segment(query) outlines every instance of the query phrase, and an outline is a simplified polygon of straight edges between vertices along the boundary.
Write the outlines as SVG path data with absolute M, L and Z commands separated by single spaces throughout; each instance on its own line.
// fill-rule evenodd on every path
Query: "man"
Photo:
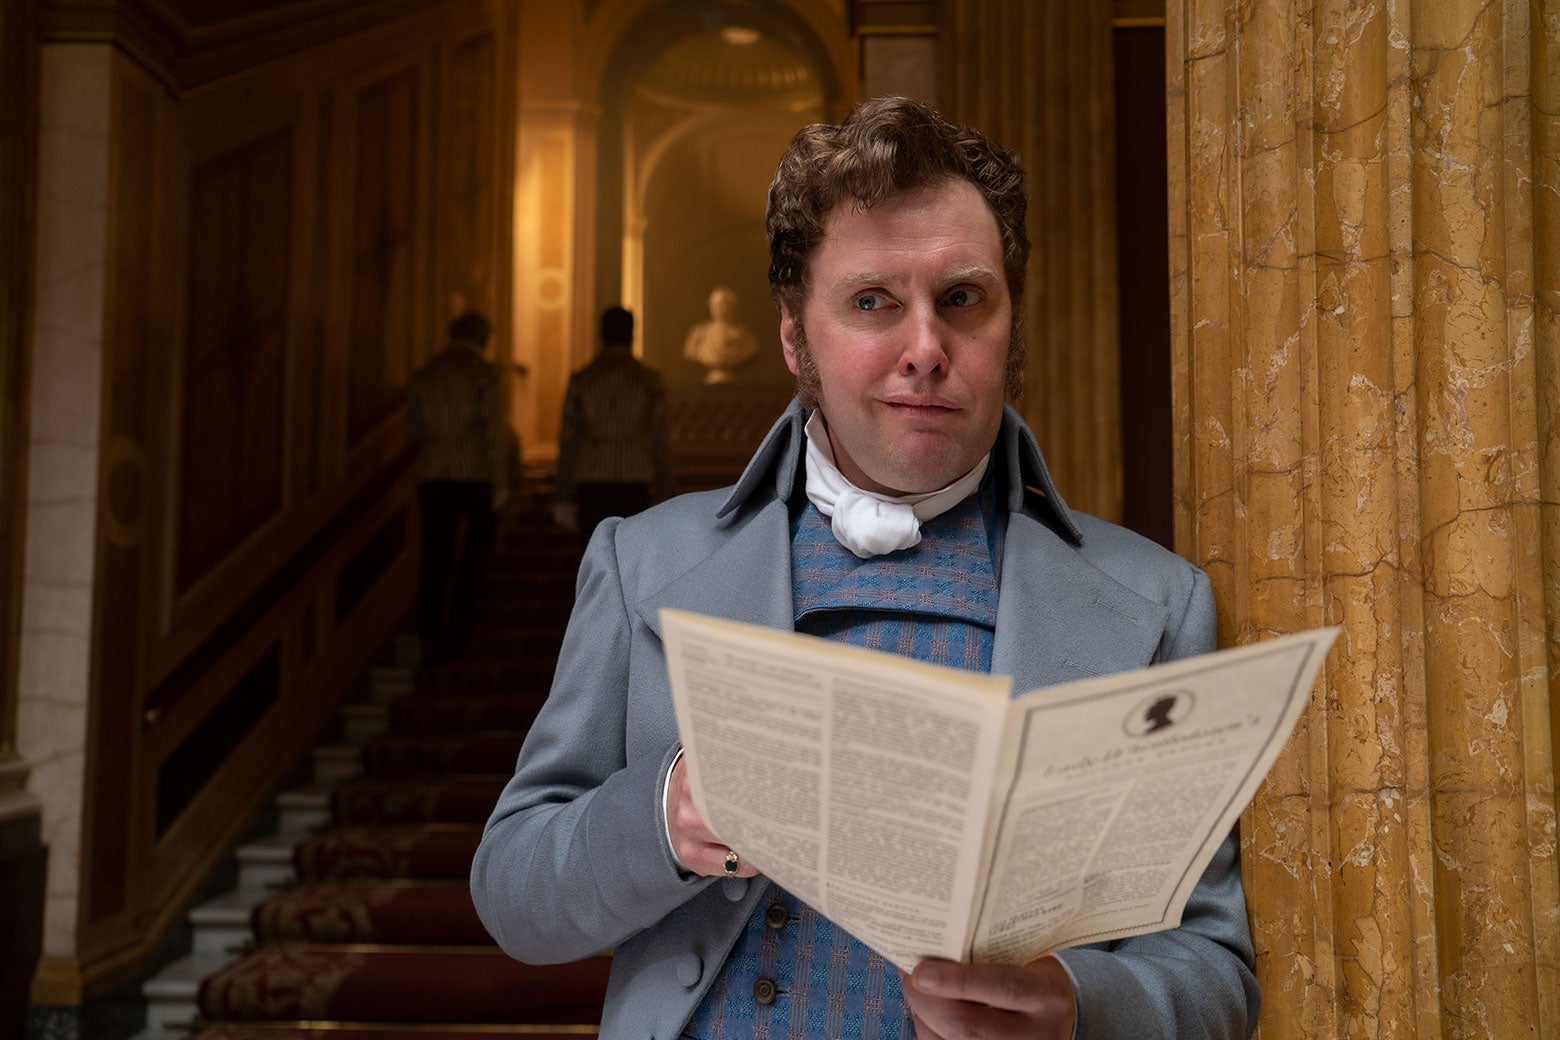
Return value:
M 1022 381 L 1020 302 L 1028 250 L 1024 180 L 1014 155 L 902 98 L 863 103 L 842 125 L 805 128 L 782 157 L 769 197 L 770 274 L 785 355 L 800 393 L 730 491 L 681 497 L 630 521 L 604 524 L 590 543 L 551 698 L 533 728 L 473 864 L 473 895 L 488 929 L 517 958 L 558 962 L 615 949 L 602 1039 L 691 1037 L 1068 1038 L 1242 1037 L 1254 1027 L 1257 998 L 1234 843 L 1226 841 L 1189 902 L 1180 928 L 1001 967 L 926 961 L 904 978 L 813 910 L 767 882 L 705 826 L 690 801 L 659 639 L 659 609 L 676 607 L 905 653 L 925 660 L 1010 674 L 1020 690 L 1212 650 L 1213 605 L 1206 577 L 1181 559 L 1126 531 L 1068 510 L 1056 492 L 1030 433 L 1004 400 Z
M 452 652 L 468 619 L 493 541 L 495 501 L 507 491 L 505 452 L 509 430 L 504 416 L 501 369 L 484 355 L 491 328 L 486 318 L 475 312 L 464 312 L 449 324 L 449 344 L 412 376 L 408 392 L 408 436 L 417 453 L 418 495 L 421 523 L 418 620 L 424 663 L 435 664 Z
M 671 492 L 671 471 L 668 423 L 663 385 L 659 375 L 632 355 L 634 320 L 632 313 L 618 306 L 605 310 L 600 323 L 601 350 L 589 365 L 572 375 L 567 388 L 560 431 L 555 516 L 560 526 L 590 532 L 607 516 L 630 517 Z

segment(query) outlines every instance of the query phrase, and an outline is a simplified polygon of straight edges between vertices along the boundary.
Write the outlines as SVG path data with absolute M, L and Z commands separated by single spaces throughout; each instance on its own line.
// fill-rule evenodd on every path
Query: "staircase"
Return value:
M 286 1040 L 329 1037 L 374 1040 L 486 1037 L 499 1033 L 537 1038 L 595 1036 L 610 957 L 544 968 L 519 964 L 498 950 L 477 919 L 468 890 L 469 866 L 485 820 L 510 774 L 526 729 L 545 699 L 571 602 L 580 548 L 579 539 L 552 528 L 539 509 L 522 509 L 503 516 L 472 633 L 460 655 L 436 668 L 417 668 L 415 638 L 399 637 L 387 664 L 369 671 L 365 696 L 343 707 L 337 740 L 314 748 L 311 781 L 277 797 L 275 832 L 238 849 L 237 888 L 192 910 L 193 951 L 145 984 L 148 1040 Z

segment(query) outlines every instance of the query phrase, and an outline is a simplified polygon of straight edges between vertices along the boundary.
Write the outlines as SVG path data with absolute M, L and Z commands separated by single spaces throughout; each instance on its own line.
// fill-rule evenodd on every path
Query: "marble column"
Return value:
M 975 126 L 1022 157 L 1030 183 L 1029 233 L 1033 244 L 1025 302 L 1029 350 L 1026 396 L 1018 407 L 1039 438 L 1049 464 L 1069 503 L 1109 520 L 1122 518 L 1120 402 L 1117 302 L 1111 4 L 1042 0 L 947 0 L 942 13 L 941 109 L 950 119 Z
M 1302 725 L 1242 824 L 1244 866 L 1264 997 L 1261 1037 L 1495 1037 L 1549 1035 L 1560 1029 L 1560 904 L 1555 853 L 1555 706 L 1560 695 L 1560 539 L 1557 535 L 1557 244 L 1555 93 L 1556 4 L 1459 0 L 1178 1 L 1167 12 L 1179 550 L 1208 569 L 1220 601 L 1221 642 L 1233 644 L 1322 623 L 1344 628 Z
M 88 713 L 98 481 L 105 286 L 108 271 L 113 49 L 107 44 L 49 44 L 42 49 L 36 293 L 33 339 L 28 507 L 21 640 L 18 667 L 18 751 L 33 766 L 29 786 L 42 807 L 42 836 L 49 849 L 43 959 L 33 985 L 33 1000 L 43 1004 L 74 1004 L 81 998 L 78 955 L 82 889 L 81 853 L 87 770 Z

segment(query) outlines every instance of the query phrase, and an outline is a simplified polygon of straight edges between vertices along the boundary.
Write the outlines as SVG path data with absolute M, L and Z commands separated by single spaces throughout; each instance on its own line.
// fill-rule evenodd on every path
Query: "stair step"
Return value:
M 439 1024 L 435 1028 L 353 1023 L 348 1031 L 336 1023 L 257 1024 L 241 1023 L 211 1024 L 187 1040 L 336 1040 L 344 1036 L 357 1040 L 492 1040 L 498 1037 L 513 1037 L 519 1040 L 589 1040 L 598 1036 L 598 1028 L 589 1025 L 547 1024 L 507 1024 L 500 1030 L 479 1025 Z
M 352 972 L 368 999 L 340 1009 L 369 1040 L 396 1040 L 512 1031 L 537 1037 L 594 1036 L 608 960 L 545 969 L 521 966 L 489 946 L 469 904 L 466 870 L 483 822 L 511 769 L 526 726 L 545 700 L 574 592 L 579 544 L 551 529 L 542 515 L 535 530 L 505 527 L 466 653 L 435 668 L 423 668 L 417 635 L 400 633 L 362 675 L 360 696 L 339 710 L 339 739 L 311 748 L 312 781 L 275 798 L 277 832 L 237 848 L 238 887 L 189 911 L 194 950 L 144 983 L 148 1027 L 135 1040 L 188 1040 L 204 984 L 219 986 L 207 999 L 242 1001 L 245 987 L 299 961 L 328 968 L 349 952 L 362 961 Z M 289 913 L 293 919 L 356 906 L 315 884 L 298 887 L 294 855 L 304 855 L 306 871 L 343 876 L 389 875 L 380 885 L 359 881 L 337 888 L 360 892 L 369 915 L 359 933 L 381 943 L 341 947 L 288 941 L 264 945 L 246 959 L 231 952 L 254 941 L 256 909 L 272 899 L 272 917 Z M 375 750 L 378 771 L 401 782 L 371 785 L 362 780 L 369 740 L 390 732 L 397 717 L 429 723 L 434 717 L 478 724 L 474 733 L 433 736 L 438 727 L 425 724 L 412 729 L 429 740 L 427 748 L 407 748 L 405 729 Z M 466 822 L 330 829 L 336 798 L 365 818 L 450 818 Z M 335 1040 L 335 1029 L 322 1039 L 318 1021 L 295 1021 L 260 1028 L 273 1040 Z M 255 1024 L 230 1021 L 240 1009 L 228 1003 L 229 1021 L 204 1023 L 208 1032 L 232 1040 L 223 1030 L 251 1030 Z M 406 1022 L 367 1022 L 411 995 Z M 438 790 L 400 789 L 418 771 L 439 778 Z M 555 548 L 531 562 L 507 560 L 522 547 L 529 553 L 544 543 Z M 484 711 L 484 693 L 505 704 L 513 717 Z M 438 981 L 407 993 L 403 980 L 409 975 Z M 245 965 L 274 962 L 273 967 L 251 975 Z M 313 927 L 311 933 L 325 938 L 332 922 Z M 289 998 L 306 1001 L 319 995 L 306 990 Z M 423 702 L 449 699 L 435 713 Z M 291 890 L 285 904 L 276 897 L 283 888 Z
M 344 880 L 354 878 L 467 880 L 481 833 L 481 825 L 424 824 L 412 826 L 336 827 L 303 840 L 289 862 L 297 861 L 305 880 Z
M 341 825 L 356 826 L 391 824 L 445 823 L 480 825 L 488 819 L 508 779 L 507 775 L 449 777 L 433 781 L 414 779 L 361 780 L 337 788 L 331 800 L 332 818 Z
M 247 919 L 261 945 L 278 942 L 349 943 L 407 946 L 492 946 L 494 942 L 478 917 L 467 881 L 413 881 L 401 879 L 304 883 L 266 898 Z
M 251 916 L 254 906 L 264 900 L 268 892 L 255 889 L 236 889 L 191 909 L 188 919 L 193 927 L 193 952 L 217 955 L 238 956 L 237 948 L 252 943 Z
M 409 668 L 414 668 L 421 662 L 421 650 L 419 638 L 414 634 L 404 632 L 396 634 L 392 647 L 391 663 L 397 666 Z
M 330 796 L 335 784 L 325 784 L 287 790 L 276 798 L 280 833 L 299 837 L 316 828 L 328 825 L 331 819 Z
M 348 743 L 361 743 L 374 736 L 387 730 L 390 723 L 390 701 L 370 701 L 344 704 L 340 711 L 343 740 Z
M 189 1026 L 199 1018 L 197 998 L 202 980 L 231 963 L 235 958 L 223 954 L 193 953 L 169 964 L 142 985 L 142 994 L 146 1001 L 146 1029 L 140 1036 L 145 1040 L 182 1040 L 189 1035 Z
M 311 751 L 313 773 L 312 780 L 314 785 L 334 784 L 354 778 L 362 772 L 362 748 L 357 744 L 338 743 L 316 745 Z
M 462 773 L 511 775 L 525 735 L 523 731 L 480 733 L 441 733 L 424 731 L 419 733 L 392 733 L 378 737 L 362 748 L 362 775 L 368 778 L 421 777 L 438 778 Z
M 554 1023 L 591 1024 L 599 1022 L 611 961 L 607 955 L 562 965 L 526 966 L 492 947 L 382 947 L 348 944 L 279 943 L 268 945 L 209 979 L 202 993 L 202 1014 L 212 1021 L 315 1021 L 429 1023 L 460 1021 L 475 1023 Z M 284 989 L 273 984 L 282 977 L 332 979 L 335 985 L 307 985 Z
M 266 892 L 278 886 L 292 883 L 295 879 L 293 860 L 294 849 L 299 839 L 296 835 L 274 834 L 240 846 L 236 852 L 239 863 L 239 889 L 251 891 Z
M 388 701 L 412 694 L 416 688 L 416 668 L 393 665 L 369 668 L 368 676 L 370 698 L 374 701 Z

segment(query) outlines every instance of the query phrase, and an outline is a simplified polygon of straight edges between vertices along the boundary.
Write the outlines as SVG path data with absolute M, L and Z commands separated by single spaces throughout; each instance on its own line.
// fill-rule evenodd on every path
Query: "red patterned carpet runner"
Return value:
M 363 878 L 401 878 L 425 880 L 469 879 L 470 866 L 480 838 L 482 826 L 473 824 L 426 824 L 419 826 L 383 827 L 337 827 L 301 841 L 293 851 L 294 871 L 300 882 L 336 881 Z
M 540 1025 L 516 1024 L 483 1028 L 476 1026 L 459 1029 L 443 1026 L 378 1026 L 342 1023 L 277 1024 L 273 1023 L 214 1024 L 200 1033 L 201 1040 L 495 1040 L 500 1037 L 517 1037 L 523 1040 L 577 1040 L 596 1037 L 596 1026 Z
M 293 851 L 297 884 L 257 905 L 251 916 L 256 951 L 203 981 L 199 998 L 203 1040 L 483 1040 L 501 1035 L 556 1040 L 595 1036 L 611 959 L 603 956 L 572 964 L 538 967 L 516 963 L 496 948 L 476 917 L 466 882 L 482 826 L 511 770 L 526 730 L 544 700 L 572 598 L 579 544 L 551 528 L 538 510 L 504 518 L 472 634 L 458 658 L 418 674 L 417 691 L 392 705 L 390 731 L 362 747 L 362 776 L 339 785 L 331 797 L 332 827 L 301 841 Z

